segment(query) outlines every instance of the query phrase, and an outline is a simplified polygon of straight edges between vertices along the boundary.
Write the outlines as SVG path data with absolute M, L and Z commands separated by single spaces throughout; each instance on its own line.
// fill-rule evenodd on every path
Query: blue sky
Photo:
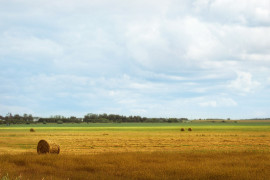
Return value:
M 58 0 L 52 1 L 38 0 L 0 0 L 0 114 L 5 116 L 8 112 L 21 114 L 28 113 L 38 116 L 62 115 L 67 116 L 75 115 L 80 117 L 88 113 L 109 113 L 127 115 L 139 115 L 149 117 L 223 118 L 241 118 L 270 117 L 270 0 L 196 0 L 192 1 L 188 0 L 146 0 L 127 1 L 119 0 Z

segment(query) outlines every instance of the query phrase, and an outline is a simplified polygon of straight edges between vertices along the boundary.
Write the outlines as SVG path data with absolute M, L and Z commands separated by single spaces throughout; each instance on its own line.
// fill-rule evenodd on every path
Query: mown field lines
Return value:
M 270 132 L 249 131 L 230 131 L 226 132 L 220 131 L 203 131 L 196 132 L 196 130 L 191 132 L 171 131 L 166 130 L 162 131 L 109 131 L 106 129 L 103 131 L 99 129 L 98 131 L 82 131 L 66 130 L 40 131 L 36 128 L 36 132 L 25 132 L 21 130 L 17 131 L 16 129 L 14 130 L 0 132 L 1 144 L 0 149 L 2 153 L 8 153 L 35 152 L 37 143 L 39 140 L 44 139 L 51 140 L 58 143 L 61 147 L 61 153 L 68 154 L 93 154 L 105 152 L 133 152 L 172 151 L 254 151 L 269 151 L 270 147 Z

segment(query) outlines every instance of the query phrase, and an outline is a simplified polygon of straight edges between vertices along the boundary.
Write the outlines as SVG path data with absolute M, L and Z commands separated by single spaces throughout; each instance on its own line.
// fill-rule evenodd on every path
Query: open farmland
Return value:
M 7 172 L 11 177 L 31 177 L 33 171 L 40 173 L 35 174 L 35 178 L 72 179 L 79 179 L 83 176 L 91 178 L 101 178 L 106 179 L 110 177 L 114 177 L 120 179 L 132 178 L 137 179 L 145 179 L 184 178 L 213 179 L 213 177 L 220 177 L 216 179 L 237 179 L 241 178 L 248 179 L 252 179 L 260 177 L 265 180 L 270 174 L 270 121 L 254 122 L 245 121 L 237 123 L 231 122 L 222 123 L 220 122 L 167 123 L 135 123 L 107 124 L 44 124 L 13 126 L 0 126 L 0 164 L 0 177 L 5 176 Z M 52 155 L 40 156 L 36 155 L 36 147 L 39 140 L 43 139 L 50 140 L 58 143 L 61 148 L 59 156 Z M 126 168 L 135 169 L 135 172 L 131 172 Z M 34 128 L 36 132 L 30 132 L 30 128 Z M 206 171 L 199 171 L 198 168 L 202 168 Z M 69 168 L 64 165 L 65 163 L 69 164 Z M 185 131 L 180 131 L 181 128 L 185 128 Z M 192 128 L 192 131 L 187 131 L 188 128 Z M 109 170 L 100 171 L 109 167 Z M 52 168 L 57 166 L 57 171 Z M 42 166 L 44 166 L 46 170 L 42 170 Z M 78 161 L 85 164 L 78 163 Z

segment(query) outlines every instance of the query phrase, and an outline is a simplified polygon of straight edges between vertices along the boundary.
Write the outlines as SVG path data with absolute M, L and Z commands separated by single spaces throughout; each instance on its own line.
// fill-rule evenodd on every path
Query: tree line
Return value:
M 150 118 L 138 116 L 126 116 L 114 114 L 109 114 L 109 115 L 105 113 L 103 114 L 94 114 L 90 113 L 86 115 L 85 115 L 83 119 L 84 122 L 92 123 L 101 122 L 105 123 L 108 122 L 116 123 L 129 122 L 161 122 L 159 123 L 165 122 L 169 123 L 178 122 L 182 122 L 189 119 L 185 118 Z
M 10 113 L 9 113 L 4 117 L 0 115 L 0 124 L 28 124 L 33 123 L 34 118 L 33 117 L 31 114 L 25 114 L 21 115 L 17 114 L 13 115 Z
M 150 118 L 138 116 L 126 116 L 115 114 L 97 114 L 89 113 L 87 114 L 82 118 L 74 116 L 67 117 L 59 115 L 48 117 L 34 117 L 30 114 L 25 114 L 21 115 L 17 114 L 13 115 L 9 113 L 4 117 L 0 115 L 0 124 L 20 124 L 41 123 L 56 123 L 60 124 L 65 123 L 83 123 L 81 122 L 90 123 L 115 123 L 130 122 L 134 123 L 139 122 L 143 122 L 147 123 L 148 122 L 169 123 L 174 123 L 183 122 L 189 119 L 185 118 Z

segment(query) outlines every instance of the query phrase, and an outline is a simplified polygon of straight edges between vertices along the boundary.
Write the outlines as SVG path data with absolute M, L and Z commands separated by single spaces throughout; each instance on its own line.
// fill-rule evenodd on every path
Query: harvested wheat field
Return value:
M 99 179 L 212 179 L 267 179 L 270 175 L 269 171 L 270 165 L 270 129 L 269 122 L 263 123 L 233 123 L 229 124 L 205 123 L 183 124 L 175 123 L 167 124 L 161 123 L 153 124 L 149 123 L 113 124 L 79 124 L 75 126 L 50 124 L 46 125 L 35 125 L 36 133 L 30 133 L 28 126 L 0 127 L 0 177 L 8 176 L 14 178 L 18 177 L 34 179 L 84 179 L 84 177 Z M 37 148 L 38 142 L 43 139 L 55 142 L 61 147 L 61 153 L 58 155 L 37 155 Z M 186 129 L 192 128 L 192 131 L 179 131 L 182 127 Z

